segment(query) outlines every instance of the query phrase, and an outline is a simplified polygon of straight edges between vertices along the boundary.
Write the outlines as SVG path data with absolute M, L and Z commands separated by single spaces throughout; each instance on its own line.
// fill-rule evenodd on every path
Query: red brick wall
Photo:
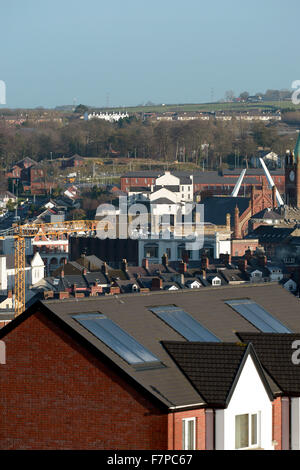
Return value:
M 167 449 L 167 415 L 88 351 L 41 314 L 37 313 L 26 320 L 5 336 L 7 364 L 0 367 L 0 449 Z
M 129 178 L 121 177 L 120 180 L 120 189 L 123 191 L 127 191 L 131 189 L 129 188 L 139 187 L 150 188 L 148 187 L 155 183 L 155 177 L 149 177 L 145 176 L 147 177 L 137 177 L 139 178 L 133 177 L 127 177 Z M 128 180 L 128 182 L 125 181 Z
M 275 446 L 275 450 L 281 450 L 282 446 L 282 418 L 281 401 L 281 397 L 279 397 L 274 400 L 272 404 L 273 426 L 273 435 L 272 439 L 278 443 Z
M 183 424 L 182 420 L 185 418 L 196 418 L 196 450 L 205 450 L 205 409 L 197 409 L 199 410 L 181 411 L 183 412 L 170 413 L 168 419 L 169 424 L 168 447 L 169 450 L 183 450 L 183 444 L 182 440 L 183 430 Z
M 240 240 L 232 240 L 231 243 L 231 255 L 234 256 L 243 256 L 245 255 L 245 251 L 249 248 L 251 251 L 255 251 L 258 245 L 258 243 L 250 240 L 244 240 L 246 241 Z

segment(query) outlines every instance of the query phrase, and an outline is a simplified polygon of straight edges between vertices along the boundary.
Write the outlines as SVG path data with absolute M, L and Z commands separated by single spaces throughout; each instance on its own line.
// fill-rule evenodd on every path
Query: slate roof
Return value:
M 288 237 L 294 230 L 294 228 L 288 227 L 281 227 L 261 225 L 254 230 L 245 237 L 247 239 L 257 239 L 261 242 L 280 243 Z
M 145 171 L 135 171 L 126 173 L 121 176 L 121 178 L 135 178 L 133 177 L 139 178 L 143 178 L 141 177 L 148 178 L 156 178 L 162 173 L 158 171 L 147 170 L 143 170 Z
M 94 272 L 84 274 L 84 277 L 89 286 L 94 283 L 104 285 L 109 284 L 109 282 L 107 278 L 102 271 L 92 271 Z
M 220 271 L 219 274 L 221 274 L 227 282 L 245 282 L 247 279 L 244 273 L 237 269 L 229 269 L 225 268 Z
M 102 267 L 104 263 L 104 261 L 94 255 L 84 255 L 77 259 L 76 262 L 81 265 L 88 269 L 90 271 L 96 271 L 101 270 Z
M 170 205 L 177 204 L 176 202 L 172 201 L 169 199 L 165 197 L 162 197 L 151 201 L 151 204 L 166 204 Z
M 176 185 L 158 185 L 154 187 L 154 191 L 157 191 L 161 189 L 166 189 L 173 192 L 179 192 L 180 190 L 180 186 Z
M 69 261 L 68 263 L 64 264 L 55 270 L 52 274 L 54 276 L 60 276 L 62 272 L 63 271 L 65 275 L 73 275 L 80 274 L 83 272 L 84 268 L 83 266 L 73 261 Z
M 229 185 L 233 186 L 236 184 L 238 175 L 231 177 L 225 177 L 221 175 L 216 171 L 206 171 L 200 173 L 194 174 L 193 180 L 194 184 L 210 185 L 215 184 L 227 186 Z M 243 180 L 243 184 L 253 184 L 253 178 L 248 178 L 245 176 Z M 259 184 L 258 181 L 257 184 Z
M 249 206 L 250 202 L 250 198 L 246 197 L 215 196 L 206 198 L 201 202 L 204 206 L 204 218 L 205 222 L 209 222 L 218 225 L 226 225 L 226 214 L 230 213 L 232 222 L 234 219 L 235 211 L 235 207 L 238 206 L 240 216 Z
M 65 289 L 69 289 L 73 287 L 75 283 L 77 288 L 82 288 L 86 289 L 87 288 L 87 284 L 83 276 L 81 275 L 67 275 L 62 278 L 60 278 L 57 288 L 58 291 L 64 291 Z
M 246 344 L 232 343 L 210 343 L 188 342 L 167 342 L 163 341 L 162 343 L 179 368 L 188 379 L 196 390 L 200 393 L 208 405 L 225 407 L 227 403 L 238 372 L 245 356 L 247 349 Z
M 145 268 L 142 266 L 128 266 L 127 268 L 127 272 L 129 276 L 132 280 L 132 278 L 134 279 L 140 276 L 147 276 L 147 272 Z
M 119 286 L 122 293 L 129 293 L 134 292 L 133 289 L 134 286 L 136 286 L 138 290 L 140 287 L 138 282 L 133 280 L 116 280 L 115 283 L 118 287 Z
M 261 219 L 280 220 L 284 220 L 284 217 L 278 213 L 274 211 L 269 209 L 270 208 L 266 208 L 261 211 L 255 214 L 250 218 L 253 219 Z
M 292 354 L 299 348 L 299 344 L 296 349 L 293 349 L 292 345 L 294 341 L 300 341 L 300 334 L 267 333 L 262 333 L 238 332 L 237 335 L 243 342 L 250 342 L 253 344 L 256 351 L 264 368 L 270 376 L 275 382 L 285 395 L 294 395 L 299 396 L 300 386 L 300 364 L 293 364 L 292 359 Z
M 177 273 L 177 271 L 173 268 L 170 265 L 166 266 L 163 264 L 159 264 L 149 263 L 147 270 L 148 274 L 151 276 L 156 275 L 159 273 Z
M 248 173 L 248 176 L 253 175 L 257 176 L 260 175 L 265 175 L 263 168 L 259 167 L 261 168 L 248 168 L 246 174 L 247 175 Z M 231 169 L 233 170 L 227 169 L 223 170 L 223 174 L 226 175 L 238 175 L 240 174 L 242 170 L 241 168 L 236 168 L 238 169 Z M 275 170 L 269 170 L 271 175 L 284 175 L 284 168 L 278 168 Z

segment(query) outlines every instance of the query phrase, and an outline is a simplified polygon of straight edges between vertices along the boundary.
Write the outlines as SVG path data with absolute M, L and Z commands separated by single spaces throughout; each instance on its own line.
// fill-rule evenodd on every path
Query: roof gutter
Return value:
M 203 402 L 199 403 L 198 403 L 186 405 L 172 406 L 167 409 L 171 410 L 175 410 L 182 409 L 193 408 L 201 406 L 207 406 L 207 403 Z

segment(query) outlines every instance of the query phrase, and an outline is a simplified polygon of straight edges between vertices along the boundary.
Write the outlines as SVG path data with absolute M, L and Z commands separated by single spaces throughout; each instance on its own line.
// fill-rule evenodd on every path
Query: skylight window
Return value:
M 105 344 L 128 363 L 132 365 L 142 365 L 152 363 L 160 363 L 159 359 L 155 356 L 142 345 L 139 343 L 131 336 L 111 320 L 104 315 L 95 313 L 90 314 L 78 314 L 71 317 L 75 320 L 101 341 Z
M 218 338 L 182 309 L 176 306 L 172 305 L 162 306 L 148 308 L 150 310 L 171 327 L 189 341 L 212 342 L 220 342 L 219 338 Z
M 224 302 L 231 307 L 253 325 L 261 331 L 267 333 L 289 333 L 293 332 L 285 326 L 262 307 L 249 299 L 240 299 L 236 300 L 228 300 Z

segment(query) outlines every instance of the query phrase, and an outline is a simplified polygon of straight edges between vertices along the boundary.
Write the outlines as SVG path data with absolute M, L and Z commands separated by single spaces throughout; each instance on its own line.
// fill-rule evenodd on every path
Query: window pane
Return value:
M 80 314 L 78 315 L 73 315 L 73 318 L 106 345 L 130 364 L 136 364 L 159 361 L 154 355 L 111 320 L 100 314 Z
M 251 445 L 253 445 L 257 444 L 257 414 L 253 414 L 252 416 L 251 414 Z
M 235 417 L 235 448 L 237 449 L 241 448 L 248 447 L 249 443 L 248 422 L 248 414 L 243 414 L 245 415 L 239 415 Z
M 171 327 L 189 341 L 196 341 L 217 342 L 221 341 L 217 337 L 204 327 L 192 317 L 187 313 L 180 308 L 175 306 L 169 305 L 170 306 L 151 307 L 150 310 L 157 315 Z
M 280 333 L 291 333 L 291 331 L 262 307 L 249 299 L 241 299 L 237 300 L 229 300 L 224 302 L 229 305 L 237 312 L 241 315 L 256 327 L 262 331 L 262 332 L 269 333 L 275 332 Z
M 188 426 L 188 440 L 187 445 L 188 443 L 187 450 L 194 450 L 194 421 L 189 421 L 187 422 Z
M 183 420 L 183 425 L 182 432 L 183 430 L 182 439 L 182 448 L 185 450 L 195 450 L 194 441 L 195 443 L 195 421 L 193 420 Z

